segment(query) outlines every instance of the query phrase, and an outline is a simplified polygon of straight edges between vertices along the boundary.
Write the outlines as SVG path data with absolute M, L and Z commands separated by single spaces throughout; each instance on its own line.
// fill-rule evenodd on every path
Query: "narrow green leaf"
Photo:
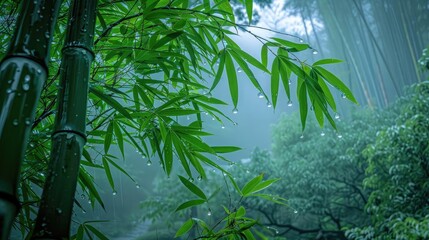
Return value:
M 122 134 L 121 129 L 116 121 L 112 121 L 113 123 L 113 128 L 117 142 L 119 148 L 123 158 L 125 157 L 124 148 L 124 142 Z
M 86 226 L 85 224 L 86 228 L 87 228 L 95 235 L 99 238 L 97 239 L 104 240 L 109 240 L 109 238 L 105 236 L 105 235 L 94 227 L 90 225 L 87 224 Z
M 340 79 L 330 72 L 323 68 L 318 66 L 317 66 L 312 69 L 314 69 L 328 82 L 333 86 L 340 90 L 346 97 L 348 99 L 354 103 L 358 104 L 357 100 L 355 98 L 350 90 Z
M 96 96 L 104 102 L 112 107 L 124 116 L 128 118 L 128 119 L 132 119 L 132 117 L 126 109 L 117 101 L 110 96 L 105 94 L 100 90 L 94 87 L 90 87 L 90 92 Z
M 243 60 L 242 55 L 238 54 L 236 51 L 236 49 L 232 50 L 234 51 L 228 51 L 238 64 L 243 72 L 246 74 L 251 81 L 254 86 L 260 91 L 262 92 L 263 90 L 261 86 L 246 62 Z
M 270 73 L 266 66 L 266 64 L 264 64 L 259 61 L 248 53 L 239 48 L 235 48 L 234 51 L 235 52 L 238 54 L 249 63 L 255 67 L 267 73 Z M 264 50 L 267 51 L 267 50 L 268 49 Z M 267 56 L 267 53 L 266 54 Z
M 176 233 L 175 236 L 175 238 L 179 237 L 183 235 L 189 231 L 190 230 L 191 230 L 194 224 L 194 223 L 193 219 L 190 219 L 186 221 L 180 228 Z
M 249 229 L 245 229 L 247 230 L 243 231 L 244 236 L 245 234 L 246 240 L 256 240 L 256 239 L 253 234 Z M 252 224 L 252 225 L 247 228 L 249 228 L 255 224 L 257 223 Z
M 285 47 L 289 47 L 288 50 L 289 51 L 302 51 L 309 48 L 309 45 L 304 43 L 297 43 L 275 37 L 272 38 L 272 39 L 281 44 L 285 46 Z
M 197 186 L 185 178 L 179 175 L 179 178 L 180 180 L 186 188 L 187 188 L 193 193 L 197 196 L 201 198 L 202 199 L 207 200 L 207 198 L 203 191 Z
M 282 58 L 280 58 L 279 63 L 280 74 L 285 92 L 289 100 L 290 100 L 290 88 L 289 84 L 291 72 Z
M 184 33 L 182 32 L 184 31 L 177 31 L 168 34 L 162 38 L 156 41 L 154 45 L 150 47 L 152 48 L 150 49 L 156 49 L 161 47 L 165 45 L 171 41 L 175 39 Z
M 168 133 L 164 142 L 164 151 L 165 167 L 167 175 L 169 176 L 171 172 L 173 164 L 173 155 L 172 142 L 171 135 L 172 134 Z
M 257 192 L 265 189 L 272 185 L 274 183 L 280 180 L 280 179 L 276 178 L 278 179 L 271 179 L 261 182 L 254 187 L 252 191 L 252 193 L 256 193 Z
M 211 87 L 210 90 L 211 92 L 214 88 L 215 89 L 221 78 L 223 73 L 223 69 L 225 68 L 225 49 L 222 49 L 219 53 L 219 69 L 218 67 L 217 72 L 215 78 Z
M 173 132 L 171 136 L 173 144 L 175 148 L 175 149 L 183 168 L 184 168 L 189 177 L 192 177 L 192 175 L 188 162 L 184 153 L 184 151 L 187 151 L 186 147 L 185 147 L 179 137 Z
M 300 110 L 301 126 L 302 124 L 302 130 L 303 132 L 305 128 L 308 111 L 307 95 L 307 91 L 306 86 L 304 82 L 301 78 L 298 78 L 298 83 L 297 92 Z
M 203 204 L 207 201 L 203 199 L 194 199 L 196 200 L 191 200 L 183 203 L 176 208 L 175 212 L 191 207 Z
M 279 85 L 280 76 L 278 75 L 280 74 L 279 69 L 280 68 L 279 59 L 277 56 L 272 63 L 271 76 L 271 91 L 272 103 L 274 108 L 276 107 L 278 95 Z
M 114 181 L 112 176 L 109 164 L 106 156 L 103 156 L 102 159 L 104 169 L 110 185 L 112 189 L 115 189 Z
M 263 178 L 263 174 L 260 174 L 245 184 L 243 188 L 241 190 L 242 195 L 245 197 L 249 195 L 257 185 L 261 182 Z
M 243 196 L 243 194 L 241 190 L 236 182 L 231 175 L 228 175 L 228 177 L 236 190 L 239 194 L 241 196 Z
M 234 146 L 212 146 L 211 148 L 217 153 L 229 153 L 241 150 L 241 148 Z
M 228 80 L 230 93 L 232 100 L 234 108 L 236 108 L 238 103 L 238 83 L 235 66 L 231 56 L 227 51 L 225 54 L 225 61 L 226 69 Z
M 329 88 L 323 80 L 321 76 L 320 78 L 314 70 L 311 70 L 310 75 L 315 79 L 317 79 L 317 81 L 323 91 L 326 100 L 333 110 L 334 112 L 338 111 L 336 109 L 336 104 L 332 94 Z
M 89 193 L 90 194 L 95 197 L 95 198 L 100 205 L 101 205 L 104 210 L 105 208 L 104 204 L 98 192 L 93 183 L 93 181 L 89 175 L 85 170 L 83 167 L 80 167 L 79 175 L 79 179 L 84 187 L 88 189 Z
M 326 64 L 331 64 L 344 62 L 342 60 L 331 58 L 327 58 L 329 59 L 323 59 L 319 60 L 314 63 L 313 62 L 313 66 L 321 65 Z
M 267 67 L 268 59 L 268 45 L 266 44 L 264 44 L 261 49 L 261 61 L 263 65 L 263 66 Z
M 253 0 L 245 0 L 246 10 L 246 14 L 247 12 L 249 24 L 253 23 L 252 22 L 253 10 Z
M 113 121 L 111 121 L 108 126 L 106 130 L 106 133 L 104 141 L 104 150 L 106 154 L 107 154 L 110 148 L 112 142 L 113 134 Z
M 246 213 L 246 211 L 244 207 L 242 206 L 240 206 L 236 213 L 235 218 L 239 218 L 243 217 Z

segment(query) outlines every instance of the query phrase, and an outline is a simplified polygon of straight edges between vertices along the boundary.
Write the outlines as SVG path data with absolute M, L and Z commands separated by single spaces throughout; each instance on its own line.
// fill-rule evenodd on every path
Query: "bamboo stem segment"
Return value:
M 20 168 L 24 155 L 35 113 L 36 107 L 40 97 L 42 88 L 48 74 L 47 67 L 49 56 L 51 41 L 60 5 L 61 0 L 49 1 L 24 0 L 22 3 L 15 31 L 6 56 L 1 62 L 0 67 L 0 183 L 0 239 L 7 239 L 14 219 L 19 210 L 19 203 L 16 196 Z
M 92 50 L 97 0 L 75 0 L 72 4 L 66 38 L 63 51 L 58 98 L 58 106 L 54 130 L 52 137 L 52 148 L 48 173 L 36 222 L 33 239 L 69 239 L 71 219 L 74 201 L 74 196 L 79 172 L 80 160 L 86 140 L 85 130 L 89 80 L 91 64 L 94 58 Z

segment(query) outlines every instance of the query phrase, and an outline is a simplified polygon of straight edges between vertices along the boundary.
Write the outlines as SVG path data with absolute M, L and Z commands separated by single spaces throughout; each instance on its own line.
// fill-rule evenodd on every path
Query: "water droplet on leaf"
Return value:
M 290 107 L 293 106 L 292 102 L 293 101 L 289 100 L 287 105 Z
M 237 73 L 238 71 L 239 73 L 243 71 L 242 70 L 241 67 L 238 67 L 237 69 Z
M 263 93 L 261 92 L 259 92 L 257 96 L 259 96 L 257 97 L 261 99 L 265 97 Z
M 117 194 L 116 190 L 115 192 L 114 190 L 112 193 L 113 196 L 116 196 Z
M 314 49 L 313 49 L 312 53 L 315 55 L 318 54 L 318 51 Z
M 237 114 L 238 113 L 238 109 L 236 108 L 235 107 L 232 111 L 233 114 Z

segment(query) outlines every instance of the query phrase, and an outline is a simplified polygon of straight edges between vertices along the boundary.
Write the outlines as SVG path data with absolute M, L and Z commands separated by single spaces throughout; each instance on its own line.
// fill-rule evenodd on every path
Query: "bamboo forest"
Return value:
M 429 0 L 20 0 L 0 0 L 0 240 L 30 239 L 59 240 L 104 239 L 121 240 L 215 240 L 346 240 L 422 240 L 429 239 Z

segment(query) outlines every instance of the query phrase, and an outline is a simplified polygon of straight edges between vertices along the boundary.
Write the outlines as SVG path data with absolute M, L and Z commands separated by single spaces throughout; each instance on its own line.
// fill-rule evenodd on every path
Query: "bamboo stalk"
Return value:
M 32 0 L 26 0 L 22 2 L 16 28 L 6 56 L 1 62 L 0 67 L 0 183 L 0 239 L 8 239 L 9 232 L 14 218 L 19 210 L 19 202 L 16 196 L 20 167 L 24 155 L 35 113 L 36 105 L 39 100 L 42 88 L 48 74 L 47 64 L 49 59 L 50 46 L 55 24 L 59 10 L 61 0 L 50 1 Z
M 86 141 L 85 126 L 87 106 L 88 87 L 91 64 L 94 58 L 93 50 L 92 52 L 97 0 L 75 0 L 72 4 L 64 47 L 62 51 L 62 64 L 60 76 L 60 84 L 58 96 L 58 106 L 54 130 L 52 137 L 52 148 L 50 159 L 49 169 L 42 196 L 42 200 L 37 217 L 34 233 L 32 239 L 69 239 L 70 226 L 81 156 Z

